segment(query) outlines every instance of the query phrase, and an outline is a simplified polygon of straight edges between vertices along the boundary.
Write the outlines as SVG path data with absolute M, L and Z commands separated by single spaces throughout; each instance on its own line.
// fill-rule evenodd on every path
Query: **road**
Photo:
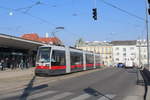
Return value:
M 29 80 L 27 84 L 14 89 L 15 88 L 13 88 L 9 90 L 0 91 L 0 99 L 3 100 L 143 100 L 144 91 L 144 87 L 140 85 L 136 85 L 137 81 L 137 71 L 136 69 L 132 69 L 112 68 L 105 68 L 107 69 L 99 70 L 100 69 L 93 71 L 87 71 L 70 74 L 61 76 L 55 76 L 51 77 L 41 78 L 34 76 Z M 14 84 L 16 83 L 11 83 Z

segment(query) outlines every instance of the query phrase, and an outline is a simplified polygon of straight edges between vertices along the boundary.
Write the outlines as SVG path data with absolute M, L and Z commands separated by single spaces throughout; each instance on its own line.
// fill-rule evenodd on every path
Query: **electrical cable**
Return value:
M 18 10 L 14 9 L 1 6 L 0 7 L 1 8 L 7 10 L 11 11 L 9 10 L 21 13 L 29 16 L 42 22 L 50 25 L 54 27 L 57 27 L 58 25 L 52 23 L 44 19 L 31 14 L 27 12 L 21 11 L 23 10 Z M 67 32 L 72 33 L 70 34 L 75 35 L 79 37 L 82 37 L 78 35 L 73 32 L 72 32 L 69 30 L 65 28 L 64 30 Z
M 125 10 L 119 7 L 117 7 L 117 6 L 107 2 L 104 0 L 99 0 L 102 2 L 107 5 L 112 7 L 118 10 L 127 14 L 140 20 L 146 21 L 145 20 L 145 19 L 136 15 Z

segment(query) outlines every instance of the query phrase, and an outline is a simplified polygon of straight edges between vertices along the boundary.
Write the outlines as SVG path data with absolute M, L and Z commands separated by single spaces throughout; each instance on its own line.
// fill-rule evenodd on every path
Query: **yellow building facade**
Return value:
M 81 49 L 85 51 L 90 51 L 98 53 L 102 56 L 101 57 L 103 64 L 107 66 L 111 66 L 112 64 L 112 45 L 106 42 L 87 42 L 80 44 L 76 46 L 76 48 Z

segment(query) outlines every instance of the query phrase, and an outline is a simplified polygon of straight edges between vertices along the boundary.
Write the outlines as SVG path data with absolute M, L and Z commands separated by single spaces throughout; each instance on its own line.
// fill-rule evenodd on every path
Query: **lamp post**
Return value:
M 55 29 L 51 32 L 53 37 L 54 37 L 54 40 L 56 44 L 62 44 L 62 42 L 60 40 L 59 42 L 55 40 L 58 39 L 55 35 L 55 33 L 59 31 L 60 30 L 64 29 L 64 27 L 55 27 Z
M 55 34 L 57 32 L 59 31 L 57 30 L 64 29 L 64 27 L 56 27 L 52 32 L 52 36 L 55 37 L 56 37 Z
M 149 52 L 150 52 L 149 49 L 149 38 L 148 25 L 148 9 L 147 0 L 145 0 L 145 7 L 146 5 L 145 10 L 145 15 L 146 13 L 145 20 L 146 27 L 147 39 L 147 62 L 149 70 L 150 72 L 150 67 L 149 64 L 150 66 L 149 57 L 150 57 Z
M 138 43 L 139 41 L 138 45 L 139 43 L 139 67 L 141 67 L 141 44 L 142 40 L 140 40 L 140 37 Z

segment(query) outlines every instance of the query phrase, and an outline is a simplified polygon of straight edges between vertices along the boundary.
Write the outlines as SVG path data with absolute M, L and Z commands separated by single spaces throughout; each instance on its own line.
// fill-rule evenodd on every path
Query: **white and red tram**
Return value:
M 35 75 L 39 75 L 43 74 L 50 75 L 56 75 L 70 73 L 74 72 L 87 70 L 90 69 L 100 68 L 102 65 L 100 57 L 100 54 L 96 54 L 94 53 L 88 52 L 73 48 L 61 46 L 47 45 L 49 46 L 43 46 L 39 47 L 38 51 L 37 56 L 36 64 Z

